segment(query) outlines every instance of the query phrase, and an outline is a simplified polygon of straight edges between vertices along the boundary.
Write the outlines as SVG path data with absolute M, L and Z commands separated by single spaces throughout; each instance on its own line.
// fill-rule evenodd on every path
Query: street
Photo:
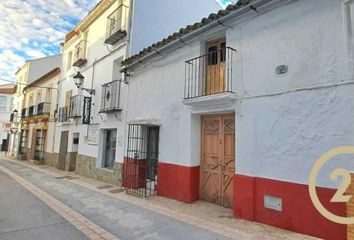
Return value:
M 234 229 L 216 224 L 209 224 L 202 219 L 198 222 L 194 218 L 183 213 L 177 213 L 152 204 L 148 201 L 129 196 L 119 190 L 113 195 L 118 197 L 113 197 L 99 192 L 110 186 L 104 185 L 98 188 L 93 186 L 79 186 L 77 177 L 60 175 L 49 171 L 46 167 L 35 166 L 31 167 L 11 161 L 0 160 L 0 239 L 143 239 L 260 239 L 280 239 L 312 239 L 305 236 L 257 224 L 247 225 L 240 224 L 240 229 Z

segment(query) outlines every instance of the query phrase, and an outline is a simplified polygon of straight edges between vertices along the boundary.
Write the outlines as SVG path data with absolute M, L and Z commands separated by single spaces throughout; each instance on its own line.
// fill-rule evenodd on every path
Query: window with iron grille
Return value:
M 68 107 L 66 106 L 62 107 L 61 106 L 58 110 L 58 122 L 67 122 L 68 120 Z
M 34 160 L 38 161 L 42 161 L 44 158 L 44 150 L 45 142 L 46 130 L 38 129 L 36 131 L 36 138 L 34 156 Z
M 69 114 L 69 118 L 82 118 L 82 124 L 88 124 L 90 123 L 91 111 L 91 97 L 87 97 L 79 95 L 77 95 L 72 97 L 71 96 L 70 103 Z
M 34 105 L 33 105 L 29 107 L 28 110 L 28 116 L 31 117 L 36 115 L 37 113 L 37 107 Z
M 23 108 L 21 112 L 21 118 L 25 118 L 29 116 L 28 115 L 27 112 L 28 114 L 28 109 L 27 108 Z
M 27 140 L 28 132 L 27 130 L 23 130 L 21 133 L 20 139 L 19 150 L 19 154 L 23 155 L 27 153 Z
M 124 5 L 120 5 L 113 13 L 109 15 L 107 19 L 106 32 L 106 36 L 105 43 L 108 44 L 113 44 L 122 39 L 127 35 L 128 19 L 129 13 L 129 9 L 128 7 Z
M 37 106 L 37 114 L 38 116 L 43 115 L 50 115 L 50 103 L 44 102 L 40 103 Z
M 116 80 L 109 83 L 102 85 L 101 101 L 101 105 L 100 112 L 106 112 L 121 111 L 120 106 L 120 100 L 121 82 L 120 80 Z
M 159 127 L 157 126 L 130 124 L 128 130 L 127 158 L 125 158 L 124 171 L 124 185 L 128 193 L 142 197 L 148 197 L 156 194 L 157 180 L 157 173 L 159 149 Z

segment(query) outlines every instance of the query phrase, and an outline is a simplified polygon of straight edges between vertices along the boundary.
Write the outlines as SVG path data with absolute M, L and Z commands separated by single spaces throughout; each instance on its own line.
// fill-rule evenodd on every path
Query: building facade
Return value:
M 4 85 L 0 85 L 0 150 L 3 151 L 8 151 L 9 144 L 10 138 L 10 134 L 12 130 L 11 125 L 11 121 L 13 118 L 12 110 L 13 98 L 13 94 L 14 94 L 16 90 L 16 86 L 12 84 L 6 84 Z
M 14 117 L 11 120 L 11 127 L 12 131 L 10 137 L 9 150 L 9 154 L 14 157 L 18 156 L 20 142 L 21 132 L 21 115 L 23 107 L 24 97 L 23 89 L 29 84 L 30 84 L 38 79 L 53 69 L 61 66 L 61 55 L 55 55 L 42 58 L 29 60 L 24 63 L 18 70 L 15 74 L 16 76 L 16 81 L 17 89 L 15 93 L 11 112 L 14 113 Z
M 57 107 L 58 91 L 58 83 L 60 79 L 60 68 L 57 67 L 53 69 L 33 82 L 25 86 L 23 89 L 24 98 L 22 106 L 23 106 L 21 113 L 21 131 L 19 145 L 18 158 L 22 159 L 33 160 L 36 164 L 45 163 L 49 165 L 55 166 L 55 159 L 53 159 L 55 124 L 55 115 Z
M 233 209 L 234 216 L 326 239 L 347 239 L 346 225 L 337 224 L 323 217 L 315 208 L 308 193 L 308 180 L 314 163 L 325 152 L 338 146 L 354 144 L 352 120 L 354 116 L 353 52 L 352 25 L 353 17 L 349 14 L 354 5 L 346 1 L 315 0 L 311 1 L 266 1 L 242 1 L 177 32 L 124 61 L 125 70 L 129 75 L 129 86 L 126 143 L 124 184 L 129 192 L 140 194 L 150 194 L 156 191 L 158 195 L 189 203 L 200 199 Z M 329 176 L 334 169 L 341 167 L 353 171 L 353 162 L 346 156 L 340 159 L 333 160 L 322 169 L 317 181 L 317 192 L 324 206 L 332 212 L 340 216 L 346 216 L 347 204 L 330 202 L 340 182 L 331 180 Z
M 121 63 L 132 50 L 136 51 L 141 44 L 146 45 L 152 41 L 156 41 L 164 35 L 166 31 L 172 31 L 184 24 L 185 18 L 180 18 L 182 14 L 186 14 L 190 9 L 185 7 L 176 14 L 172 16 L 176 2 L 171 0 L 167 1 L 157 1 L 149 2 L 145 1 L 115 0 L 103 0 L 68 34 L 62 46 L 63 62 L 63 70 L 59 88 L 60 96 L 58 114 L 55 143 L 55 149 L 58 159 L 58 168 L 65 170 L 74 171 L 81 175 L 114 184 L 122 185 L 123 162 L 125 150 L 126 120 L 128 108 L 127 102 L 128 88 L 122 69 Z M 155 19 L 163 19 L 166 14 L 170 14 L 174 24 L 166 26 L 162 29 L 154 26 Z M 197 1 L 196 5 L 201 6 L 201 12 L 208 13 L 218 8 L 216 2 L 210 1 L 202 7 L 201 1 Z M 141 11 L 148 8 L 154 9 L 155 13 L 148 18 L 144 18 Z M 84 81 L 75 83 L 74 79 L 79 71 Z M 143 30 L 149 32 L 149 36 L 142 34 Z M 180 2 L 185 6 L 188 0 Z

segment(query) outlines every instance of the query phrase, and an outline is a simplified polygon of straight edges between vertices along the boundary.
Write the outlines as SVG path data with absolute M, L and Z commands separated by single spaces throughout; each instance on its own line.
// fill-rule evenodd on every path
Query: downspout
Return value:
M 353 47 L 353 32 L 352 27 L 351 12 L 351 8 L 350 4 L 353 3 L 353 0 L 344 0 L 342 3 L 343 24 L 345 35 L 346 47 L 349 54 L 350 60 L 351 58 L 351 64 L 349 65 L 353 66 L 353 60 L 354 62 L 353 55 L 354 50 Z M 352 72 L 352 79 L 354 79 L 354 70 L 351 66 Z

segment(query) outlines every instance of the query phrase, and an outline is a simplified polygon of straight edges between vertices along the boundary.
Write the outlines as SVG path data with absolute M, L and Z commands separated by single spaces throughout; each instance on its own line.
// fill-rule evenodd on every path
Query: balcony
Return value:
M 183 102 L 185 105 L 198 106 L 207 106 L 212 103 L 218 105 L 223 105 L 234 101 L 236 96 L 233 87 L 233 61 L 236 50 L 230 47 L 224 47 L 217 51 L 211 51 L 206 54 L 189 60 L 185 62 L 185 79 L 184 98 Z
M 65 107 L 60 107 L 58 110 L 58 122 L 68 122 L 68 115 L 69 109 L 66 105 Z
M 22 119 L 28 117 L 28 109 L 27 108 L 23 108 L 21 113 L 21 117 Z
M 86 40 L 81 40 L 75 47 L 74 57 L 73 64 L 74 67 L 79 67 L 86 63 L 87 62 L 86 55 Z
M 37 106 L 37 116 L 50 115 L 50 103 L 42 102 L 43 103 L 39 103 Z
M 101 102 L 100 113 L 106 113 L 119 111 L 123 110 L 120 107 L 120 98 L 121 84 L 121 80 L 116 80 L 102 85 Z
M 112 45 L 118 41 L 124 38 L 127 34 L 128 19 L 129 13 L 129 9 L 128 7 L 124 5 L 120 5 L 112 14 L 108 16 L 107 21 L 106 32 L 106 36 L 105 43 L 108 44 Z
M 29 107 L 28 110 L 28 117 L 32 117 L 37 115 L 37 107 L 34 105 L 33 105 Z
M 73 119 L 82 118 L 82 124 L 88 124 L 90 123 L 91 111 L 91 97 L 85 97 L 80 95 L 76 95 L 76 96 L 71 97 L 70 102 L 69 114 L 69 118 L 75 118 Z

